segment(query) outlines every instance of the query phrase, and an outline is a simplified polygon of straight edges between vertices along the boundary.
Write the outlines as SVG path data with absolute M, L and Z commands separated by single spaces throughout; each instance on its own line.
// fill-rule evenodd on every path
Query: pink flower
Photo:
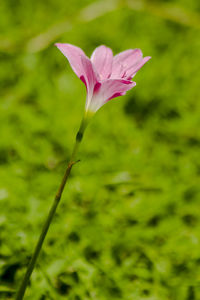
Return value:
M 137 84 L 131 80 L 137 72 L 151 57 L 149 56 L 143 58 L 142 53 L 140 49 L 129 49 L 114 56 L 111 49 L 103 45 L 100 46 L 95 49 L 90 60 L 80 48 L 70 44 L 60 43 L 55 44 L 58 48 L 67 58 L 73 70 L 76 74 L 83 82 L 87 88 L 86 111 L 95 112 L 108 101 L 116 97 L 123 95 Z

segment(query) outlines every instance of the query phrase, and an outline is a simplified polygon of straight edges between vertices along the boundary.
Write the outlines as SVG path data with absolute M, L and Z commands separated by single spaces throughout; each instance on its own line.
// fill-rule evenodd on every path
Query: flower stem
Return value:
M 30 278 L 34 268 L 41 249 L 46 236 L 50 225 L 54 216 L 59 203 L 61 199 L 62 193 L 64 189 L 72 168 L 75 163 L 76 163 L 74 160 L 78 150 L 79 145 L 83 137 L 83 134 L 86 127 L 85 124 L 85 119 L 83 119 L 79 130 L 76 137 L 76 140 L 70 160 L 67 167 L 56 195 L 53 202 L 46 220 L 44 224 L 39 238 L 37 243 L 33 254 L 28 266 L 22 282 L 16 295 L 16 300 L 22 300 L 24 296 Z

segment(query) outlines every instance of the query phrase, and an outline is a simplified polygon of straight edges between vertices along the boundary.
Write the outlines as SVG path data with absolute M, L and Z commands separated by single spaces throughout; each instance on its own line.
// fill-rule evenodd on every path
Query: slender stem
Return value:
M 61 198 L 62 194 L 71 171 L 72 167 L 75 163 L 74 160 L 80 143 L 83 137 L 83 134 L 86 126 L 85 125 L 85 120 L 83 119 L 79 130 L 76 137 L 76 141 L 74 147 L 71 157 L 64 175 L 58 190 L 53 202 L 46 220 L 44 224 L 39 238 L 37 243 L 33 254 L 28 266 L 22 282 L 16 295 L 16 300 L 22 300 L 24 296 L 30 278 L 34 268 L 41 249 L 50 225 L 55 214 L 56 210 Z

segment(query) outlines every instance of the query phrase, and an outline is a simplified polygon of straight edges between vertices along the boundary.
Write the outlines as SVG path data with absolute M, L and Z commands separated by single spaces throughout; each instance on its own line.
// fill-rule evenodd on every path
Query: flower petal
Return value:
M 87 102 L 89 102 L 91 100 L 95 84 L 97 83 L 97 78 L 95 73 L 91 62 L 88 57 L 84 56 L 81 56 L 81 60 L 83 71 L 83 72 L 80 78 L 83 81 L 87 88 Z M 88 104 L 89 103 L 86 103 L 86 107 Z
M 116 55 L 113 60 L 113 67 L 112 71 L 111 78 L 122 78 L 126 77 L 125 74 L 127 69 L 128 69 L 142 59 L 142 53 L 140 49 L 130 49 L 125 51 L 124 51 Z
M 93 69 L 92 63 L 82 50 L 80 48 L 70 44 L 66 44 L 58 43 L 56 45 L 61 52 L 66 56 L 73 70 L 76 74 L 83 82 L 86 86 L 87 90 L 87 99 L 86 106 L 91 99 L 93 92 L 94 87 L 97 81 L 97 77 Z
M 125 93 L 136 85 L 136 83 L 132 81 L 120 79 L 108 79 L 102 83 L 101 88 L 99 92 L 103 97 L 106 102 L 114 98 L 115 97 L 117 97 L 116 94 L 124 95 Z
M 92 62 L 101 80 L 109 78 L 110 74 L 111 76 L 113 58 L 113 54 L 111 49 L 103 45 L 102 45 L 98 47 L 97 47 L 92 54 L 91 59 Z
M 136 85 L 136 83 L 132 81 L 120 79 L 108 79 L 104 81 L 98 86 L 98 89 L 94 90 L 94 93 L 88 108 L 90 111 L 95 112 L 108 101 L 114 98 L 125 94 L 125 93 Z
M 150 58 L 152 57 L 148 56 L 146 57 L 145 57 L 140 60 L 133 65 L 129 68 L 126 71 L 124 75 L 125 78 L 129 80 L 133 78 L 137 72 L 149 59 L 152 59 Z
M 82 57 L 86 57 L 86 56 L 82 49 L 73 45 L 65 43 L 58 43 L 54 45 L 65 55 L 69 62 L 73 70 L 79 78 L 83 75 L 84 72 L 82 63 L 81 58 Z

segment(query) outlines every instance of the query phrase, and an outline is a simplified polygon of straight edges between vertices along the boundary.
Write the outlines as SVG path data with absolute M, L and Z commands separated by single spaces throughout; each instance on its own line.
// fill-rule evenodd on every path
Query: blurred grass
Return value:
M 199 156 L 200 138 L 199 97 L 200 53 L 199 24 L 200 4 L 196 0 L 113 1 L 25 1 L 3 0 L 0 5 L 0 85 L 1 89 L 0 112 L 1 117 L 0 166 L 0 299 L 13 299 L 13 291 L 19 284 L 37 239 L 43 221 L 65 168 L 66 161 L 69 157 L 85 104 L 85 88 L 74 75 L 66 60 L 54 46 L 54 42 L 68 42 L 82 47 L 89 56 L 98 44 L 105 44 L 113 49 L 114 53 L 130 48 L 140 47 L 145 55 L 152 55 L 152 60 L 136 75 L 137 86 L 124 97 L 111 101 L 96 114 L 86 133 L 79 156 L 81 160 L 75 167 L 33 275 L 25 299 L 79 299 L 192 300 L 200 299 L 200 263 Z

